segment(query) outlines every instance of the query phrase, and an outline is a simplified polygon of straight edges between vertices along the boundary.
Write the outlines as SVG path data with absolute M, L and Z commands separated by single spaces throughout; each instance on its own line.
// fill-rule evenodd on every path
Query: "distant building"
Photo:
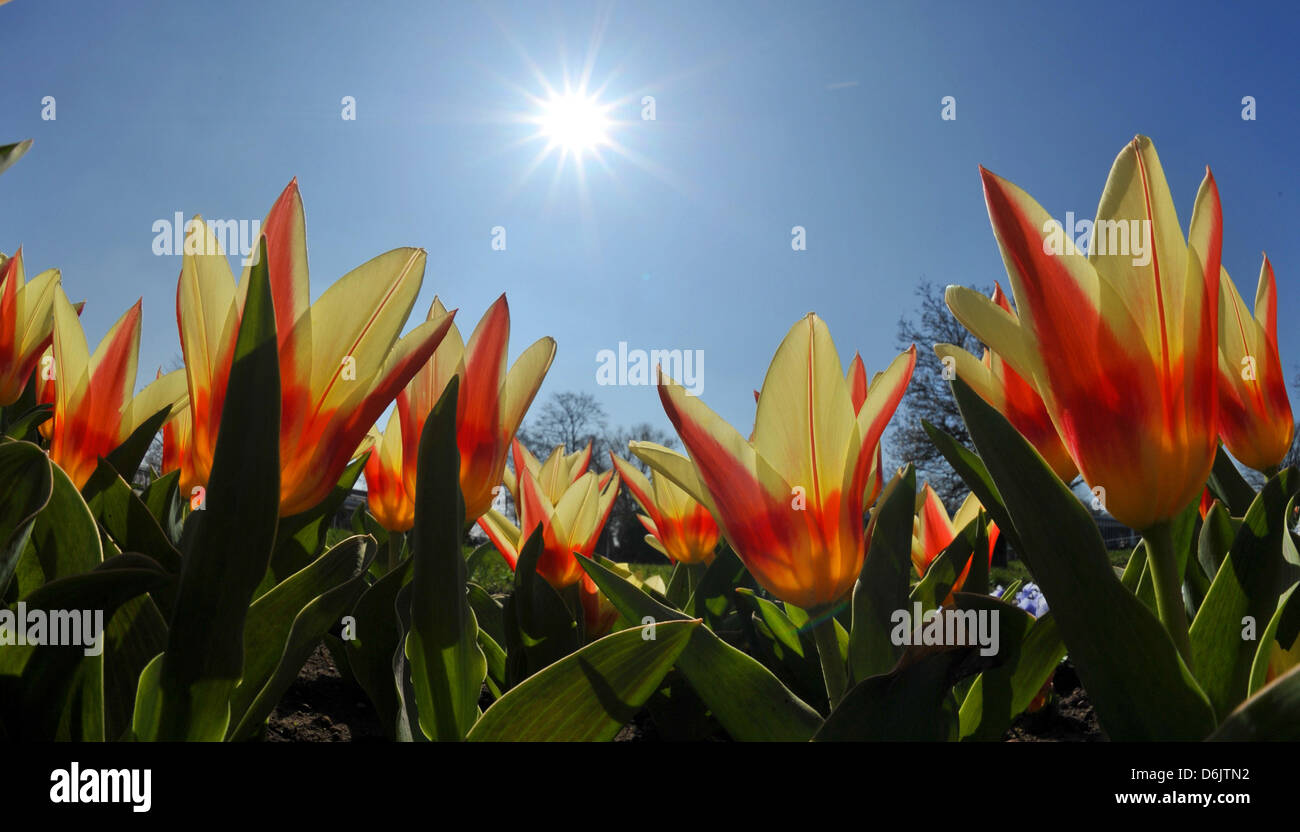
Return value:
M 343 501 L 333 518 L 331 524 L 335 528 L 350 528 L 351 518 L 358 507 L 364 505 L 367 500 L 367 494 L 365 490 L 353 488 Z
M 1093 515 L 1108 550 L 1132 549 L 1140 539 L 1140 535 L 1135 531 L 1124 525 L 1108 514 L 1100 512 L 1091 512 Z

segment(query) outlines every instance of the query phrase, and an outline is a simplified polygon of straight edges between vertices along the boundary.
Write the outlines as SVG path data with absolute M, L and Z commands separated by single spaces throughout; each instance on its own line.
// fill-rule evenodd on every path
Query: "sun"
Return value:
M 536 120 L 541 135 L 549 141 L 547 150 L 556 149 L 579 156 L 587 152 L 593 152 L 610 143 L 609 130 L 611 122 L 608 116 L 609 107 L 600 104 L 595 96 L 574 92 L 554 93 L 546 100 L 541 102 Z

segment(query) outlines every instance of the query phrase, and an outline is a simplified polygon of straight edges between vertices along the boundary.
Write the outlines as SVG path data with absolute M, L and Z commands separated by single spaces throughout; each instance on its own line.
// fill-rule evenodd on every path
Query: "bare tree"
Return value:
M 662 562 L 663 556 L 644 542 L 645 529 L 636 515 L 642 511 L 629 490 L 624 485 L 620 490 L 597 549 L 620 562 Z M 627 428 L 620 428 L 602 439 L 600 458 L 604 466 L 610 465 L 608 454 L 611 452 L 629 461 L 649 477 L 655 476 L 646 465 L 628 451 L 628 443 L 632 441 L 647 441 L 673 448 L 678 443 L 675 436 L 648 423 L 639 423 Z
M 950 510 L 956 509 L 969 489 L 930 440 L 922 425 L 922 419 L 940 428 L 969 448 L 971 441 L 947 381 L 942 376 L 943 366 L 933 350 L 935 344 L 948 343 L 965 349 L 977 356 L 982 355 L 983 344 L 954 318 L 943 301 L 943 288 L 924 278 L 914 291 L 919 305 L 913 316 L 899 318 L 896 342 L 900 351 L 914 344 L 917 348 L 917 361 L 912 380 L 892 422 L 886 446 L 889 459 L 887 470 L 907 462 L 915 464 L 919 481 L 928 481 Z M 978 287 L 978 291 L 989 294 L 992 288 Z
M 553 394 L 518 433 L 519 441 L 540 459 L 544 459 L 556 445 L 564 445 L 569 452 L 583 448 L 589 441 L 594 444 L 604 436 L 608 421 L 604 408 L 594 396 L 588 393 L 566 391 Z
M 566 391 L 553 394 L 518 433 L 519 441 L 540 460 L 544 460 L 557 445 L 563 444 L 569 453 L 592 443 L 591 470 L 604 472 L 612 466 L 609 456 L 611 452 L 628 460 L 649 476 L 649 469 L 628 451 L 629 441 L 650 441 L 670 447 L 676 447 L 676 437 L 645 422 L 609 430 L 607 412 L 592 394 Z M 661 561 L 663 557 L 644 543 L 644 528 L 635 516 L 640 510 L 627 488 L 621 488 L 597 546 L 598 553 L 620 561 Z

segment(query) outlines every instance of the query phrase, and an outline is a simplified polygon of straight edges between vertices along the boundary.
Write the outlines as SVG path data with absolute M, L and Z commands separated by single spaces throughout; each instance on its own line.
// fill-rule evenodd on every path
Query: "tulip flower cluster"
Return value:
M 1290 448 L 1294 428 L 1276 348 L 1275 286 L 1266 259 L 1253 320 L 1221 264 L 1223 224 L 1218 188 L 1208 168 L 1196 198 L 1187 236 L 1183 235 L 1161 164 L 1151 140 L 1138 136 L 1116 158 L 1097 211 L 1093 250 L 1086 255 L 1070 247 L 1057 252 L 1048 238 L 1055 226 L 1048 213 L 1021 188 L 981 168 L 990 218 L 1017 301 L 1014 311 L 999 290 L 992 301 L 961 287 L 948 287 L 947 301 L 954 314 L 1010 367 L 995 375 L 990 361 L 981 373 L 957 355 L 970 373 L 964 379 L 1028 438 L 1062 480 L 1076 468 L 1112 516 L 1145 535 L 1160 614 L 1187 662 L 1193 659 L 1169 524 L 1203 493 L 1221 439 L 1245 464 L 1272 471 Z M 1134 258 L 1117 246 L 1095 245 L 1101 229 L 1115 223 L 1149 233 L 1154 249 L 1150 258 Z M 951 347 L 940 347 L 940 355 L 953 355 Z
M 912 345 L 871 376 L 859 353 L 845 363 L 825 321 L 812 312 L 792 324 L 769 361 L 748 437 L 660 369 L 656 395 L 682 447 L 635 440 L 625 448 L 527 448 L 519 431 L 556 355 L 556 340 L 544 336 L 510 358 L 511 311 L 503 294 L 485 310 L 467 340 L 440 299 L 403 335 L 424 281 L 425 251 L 400 247 L 366 261 L 310 300 L 304 206 L 294 179 L 274 202 L 239 280 L 204 222 L 188 224 L 175 301 L 184 366 L 136 390 L 143 302 L 130 306 L 93 350 L 56 269 L 27 280 L 22 251 L 0 259 L 0 620 L 21 607 L 72 608 L 96 598 L 118 641 L 94 661 L 0 636 L 0 736 L 9 739 L 254 740 L 313 649 L 325 644 L 348 683 L 364 692 L 389 737 L 400 740 L 609 740 L 643 707 L 667 737 L 747 740 L 999 740 L 1020 715 L 1040 708 L 1066 653 L 1112 739 L 1257 739 L 1300 726 L 1300 580 L 1295 523 L 1300 471 L 1282 466 L 1296 435 L 1278 347 L 1278 285 L 1266 256 L 1250 308 L 1223 266 L 1224 212 L 1208 169 L 1184 230 L 1153 143 L 1138 136 L 1118 154 L 1103 190 L 1093 234 L 1120 227 L 1150 234 L 1149 258 L 1097 244 L 1085 252 L 1053 244 L 1054 220 L 1023 188 L 981 168 L 982 187 L 1010 291 L 947 287 L 947 307 L 986 346 L 980 357 L 950 344 L 934 344 L 970 442 L 924 424 L 935 447 L 970 490 L 954 514 L 908 461 L 886 468 L 883 438 L 909 390 L 918 355 Z M 1140 532 L 1144 540 L 1115 567 L 1093 514 L 1070 488 L 1079 476 L 1112 518 Z M 642 536 L 664 571 L 606 557 Z M 364 473 L 367 498 L 337 534 L 343 500 Z M 992 565 L 999 544 L 1033 576 L 1011 581 Z M 140 461 L 161 432 L 161 466 L 144 478 Z M 510 569 L 505 584 L 486 578 L 497 557 Z M 1233 460 L 1267 475 L 1256 491 Z M 613 512 L 623 486 L 636 519 Z

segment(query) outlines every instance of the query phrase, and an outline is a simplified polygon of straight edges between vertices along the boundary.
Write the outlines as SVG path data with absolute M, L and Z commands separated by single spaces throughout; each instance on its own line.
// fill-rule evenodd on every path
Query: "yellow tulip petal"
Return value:
M 1026 379 L 1033 378 L 1036 372 L 1041 375 L 1041 359 L 1032 348 L 1032 339 L 1015 315 L 1002 308 L 985 295 L 964 286 L 950 285 L 945 289 L 945 302 L 955 318 L 1003 359 L 1014 370 Z
M 50 337 L 53 305 L 62 279 L 58 269 L 49 269 L 39 274 L 16 291 L 16 318 L 19 331 L 17 342 L 19 355 L 29 355 Z
M 78 315 L 64 293 L 60 289 L 53 304 L 54 330 L 53 348 L 56 400 L 56 410 L 61 413 L 72 413 L 85 400 L 89 381 L 90 357 L 85 336 Z
M 990 368 L 977 358 L 962 348 L 949 344 L 938 344 L 933 347 L 941 362 L 948 363 L 944 359 L 951 359 L 951 366 L 956 377 L 960 378 L 984 399 L 1000 411 L 1005 411 L 1005 396 L 1001 387 L 993 378 Z
M 348 375 L 364 386 L 377 375 L 408 317 L 422 284 L 426 255 L 422 249 L 404 248 L 387 252 L 350 271 L 330 287 L 310 308 L 312 334 L 311 390 L 318 391 L 317 409 L 328 411 L 338 408 L 358 384 L 348 385 Z M 436 326 L 436 322 L 425 322 L 424 327 Z
M 828 494 L 839 487 L 844 477 L 846 454 L 853 425 L 854 410 L 841 362 L 828 329 L 821 319 L 810 313 L 792 327 L 778 349 L 769 367 L 758 402 L 753 444 L 754 450 L 773 467 L 785 482 L 805 489 L 810 500 L 820 505 Z
M 517 431 L 527 411 L 534 399 L 553 361 L 556 351 L 556 343 L 553 338 L 545 337 L 535 342 L 521 354 L 509 370 L 502 390 L 501 425 L 503 434 L 512 435 Z
M 656 443 L 643 441 L 634 441 L 629 443 L 629 451 L 655 471 L 659 475 L 679 486 L 688 495 L 714 513 L 713 503 L 708 491 L 700 479 L 697 471 L 691 460 L 679 453 Z
M 489 510 L 477 520 L 478 524 L 513 569 L 518 559 L 520 540 L 520 530 L 509 521 L 505 516 L 493 509 Z
M 183 410 L 188 401 L 186 375 L 182 368 L 165 374 L 148 385 L 130 401 L 125 411 L 119 433 L 119 439 L 124 441 L 132 432 L 164 407 L 170 407 L 170 412 L 164 422 L 169 421 Z

